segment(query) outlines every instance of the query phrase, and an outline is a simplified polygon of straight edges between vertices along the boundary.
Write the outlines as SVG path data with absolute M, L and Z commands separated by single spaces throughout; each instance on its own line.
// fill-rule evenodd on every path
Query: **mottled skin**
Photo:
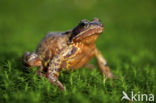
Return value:
M 107 78 L 111 78 L 112 80 L 113 76 L 110 71 L 106 61 L 96 47 L 95 42 L 99 35 L 103 32 L 104 28 L 100 21 L 99 22 L 98 18 L 94 18 L 92 21 L 82 20 L 74 29 L 64 32 L 50 32 L 39 44 L 36 50 L 32 53 L 28 52 L 24 53 L 23 58 L 22 60 L 24 65 L 27 67 L 36 67 L 40 68 L 37 71 L 38 75 L 43 76 L 49 79 L 50 82 L 57 86 L 62 90 L 64 90 L 64 88 L 62 84 L 58 79 L 60 70 L 66 70 L 77 69 L 83 66 L 88 63 L 89 60 L 94 56 L 96 57 L 98 64 L 99 68 L 101 71 L 106 77 Z

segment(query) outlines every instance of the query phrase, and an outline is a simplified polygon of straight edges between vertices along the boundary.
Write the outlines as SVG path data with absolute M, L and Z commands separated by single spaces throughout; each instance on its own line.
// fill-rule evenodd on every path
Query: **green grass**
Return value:
M 23 1 L 17 0 L 1 0 L 0 3 L 0 103 L 20 103 L 25 102 L 29 103 L 33 102 L 40 103 L 46 102 L 53 103 L 66 103 L 70 102 L 75 103 L 121 103 L 122 91 L 124 91 L 130 95 L 131 91 L 143 93 L 152 94 L 156 95 L 156 62 L 155 64 L 156 58 L 156 19 L 155 6 L 156 2 L 153 0 L 144 0 L 140 1 L 132 0 L 124 1 L 120 0 L 116 1 L 110 0 L 78 0 L 54 0 L 45 0 L 47 1 L 39 0 Z M 73 28 L 82 19 L 91 19 L 94 17 L 99 17 L 105 26 L 105 32 L 100 36 L 96 42 L 98 48 L 107 60 L 112 72 L 119 79 L 105 81 L 105 78 L 100 73 L 98 69 L 88 70 L 87 68 L 82 68 L 76 71 L 66 72 L 61 72 L 60 78 L 59 78 L 66 88 L 66 92 L 62 92 L 54 86 L 48 82 L 48 80 L 44 78 L 38 77 L 35 73 L 36 68 L 28 70 L 24 69 L 21 64 L 21 56 L 26 51 L 33 51 L 39 42 L 48 31 L 64 31 Z M 94 64 L 98 68 L 96 62 L 95 58 L 93 58 L 90 63 Z M 123 102 L 129 103 L 125 100 Z

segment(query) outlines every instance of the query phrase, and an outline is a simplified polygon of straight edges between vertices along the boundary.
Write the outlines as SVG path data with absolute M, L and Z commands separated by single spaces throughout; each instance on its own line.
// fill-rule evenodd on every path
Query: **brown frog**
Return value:
M 111 73 L 106 61 L 103 57 L 100 52 L 96 47 L 95 42 L 99 35 L 103 32 L 104 28 L 104 27 L 101 23 L 98 18 L 94 18 L 92 21 L 82 20 L 80 22 L 74 29 L 64 32 L 51 32 L 47 34 L 39 44 L 34 52 L 30 53 L 31 52 L 24 52 L 22 60 L 23 64 L 27 67 L 38 67 L 37 73 L 38 75 L 46 77 L 50 82 L 57 86 L 62 90 L 64 90 L 64 86 L 62 84 L 58 79 L 60 70 L 68 70 L 77 69 L 87 64 L 92 57 L 95 56 L 100 70 L 106 77 L 107 78 L 111 78 L 112 80 L 113 76 L 112 73 Z

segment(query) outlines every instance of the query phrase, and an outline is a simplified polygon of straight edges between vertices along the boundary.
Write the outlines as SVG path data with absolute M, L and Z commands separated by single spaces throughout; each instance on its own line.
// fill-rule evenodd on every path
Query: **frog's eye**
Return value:
M 87 28 L 89 25 L 89 23 L 84 21 L 83 20 L 80 24 L 80 26 Z

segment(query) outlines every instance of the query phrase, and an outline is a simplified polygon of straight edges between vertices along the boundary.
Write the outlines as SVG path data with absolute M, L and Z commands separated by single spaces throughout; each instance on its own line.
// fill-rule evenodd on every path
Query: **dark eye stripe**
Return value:
M 81 21 L 79 25 L 79 26 L 84 27 L 86 27 L 90 24 L 86 21 Z
M 73 29 L 71 36 L 69 38 L 69 42 L 68 40 L 69 44 L 72 40 L 73 38 L 74 37 L 79 34 L 79 33 L 85 29 L 87 29 L 85 28 L 89 26 L 89 23 L 86 21 L 81 21 L 79 25 Z
M 84 22 L 80 23 L 80 26 L 85 26 L 86 24 L 87 23 Z
M 79 34 L 81 30 L 80 31 L 81 28 L 79 26 L 75 28 L 72 32 L 71 36 L 69 38 L 69 42 L 68 40 L 69 44 L 72 40 L 74 36 L 75 37 L 78 33 Z

